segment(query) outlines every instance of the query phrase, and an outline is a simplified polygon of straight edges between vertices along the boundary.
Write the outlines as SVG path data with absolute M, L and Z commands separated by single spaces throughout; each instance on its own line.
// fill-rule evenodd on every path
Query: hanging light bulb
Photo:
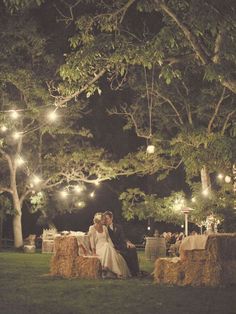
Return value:
M 11 110 L 10 113 L 10 117 L 15 120 L 19 117 L 19 113 L 15 110 Z
M 217 177 L 218 179 L 222 180 L 224 176 L 222 175 L 224 174 L 219 173 Z
M 153 145 L 148 145 L 146 151 L 148 154 L 153 154 L 155 151 L 155 146 Z
M 225 181 L 226 183 L 230 183 L 231 181 L 231 177 L 227 175 L 226 177 L 225 175 Z

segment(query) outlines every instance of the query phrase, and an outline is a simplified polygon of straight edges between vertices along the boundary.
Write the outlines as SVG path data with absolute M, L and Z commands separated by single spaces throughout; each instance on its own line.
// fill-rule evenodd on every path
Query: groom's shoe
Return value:
M 107 271 L 106 270 L 102 270 L 102 279 L 106 279 L 107 277 Z
M 106 276 L 107 279 L 116 279 L 117 277 L 117 275 L 112 272 L 108 270 Z

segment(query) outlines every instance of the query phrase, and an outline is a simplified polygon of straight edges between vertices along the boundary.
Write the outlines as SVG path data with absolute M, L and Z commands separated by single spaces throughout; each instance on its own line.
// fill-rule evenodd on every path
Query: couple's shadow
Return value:
M 153 274 L 148 272 L 144 271 L 141 270 L 137 276 L 133 276 L 126 278 L 120 277 L 116 275 L 116 274 L 109 270 L 103 270 L 102 273 L 102 279 L 120 279 L 124 280 L 131 279 L 153 279 Z

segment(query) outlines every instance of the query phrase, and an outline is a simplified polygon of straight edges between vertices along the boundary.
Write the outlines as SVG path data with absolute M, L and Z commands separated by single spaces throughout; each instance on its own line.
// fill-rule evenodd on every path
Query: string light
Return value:
M 15 161 L 18 167 L 19 166 L 20 166 L 24 164 L 25 162 L 25 160 L 20 156 L 18 156 Z
M 19 139 L 22 135 L 22 133 L 18 132 L 16 132 L 12 134 L 12 137 L 15 139 Z
M 209 193 L 208 189 L 206 189 L 202 191 L 202 193 L 204 196 L 208 196 L 209 194 Z
M 6 132 L 7 130 L 7 128 L 4 124 L 2 127 L 1 125 L 1 130 L 2 132 Z
M 77 206 L 80 207 L 84 207 L 85 206 L 85 202 L 81 201 L 77 203 Z
M 35 175 L 34 176 L 32 179 L 32 182 L 37 185 L 38 184 L 42 181 L 42 179 Z
M 60 194 L 62 198 L 66 198 L 68 195 L 67 191 L 61 191 Z
M 79 185 L 75 186 L 74 185 L 74 189 L 75 193 L 79 194 L 83 191 L 83 187 Z
M 194 197 L 193 196 L 191 200 L 194 204 L 196 202 L 196 198 Z
M 230 183 L 231 181 L 231 177 L 227 175 L 226 177 L 225 175 L 225 181 L 226 183 Z
M 93 198 L 94 198 L 95 194 L 94 190 L 91 194 L 90 192 L 90 197 Z
M 100 182 L 98 180 L 93 183 L 97 186 L 101 185 L 100 184 Z
M 224 176 L 222 175 L 224 174 L 219 173 L 217 177 L 218 177 L 218 179 L 222 180 Z
M 181 209 L 185 204 L 185 199 L 181 197 L 180 197 L 176 199 L 175 198 L 174 204 L 174 208 L 172 208 L 176 211 L 182 210 Z
M 10 117 L 15 120 L 19 117 L 19 113 L 17 111 L 13 110 L 11 110 L 10 113 Z
M 58 118 L 58 116 L 55 110 L 49 113 L 48 114 L 47 116 L 49 121 L 53 122 L 57 120 Z

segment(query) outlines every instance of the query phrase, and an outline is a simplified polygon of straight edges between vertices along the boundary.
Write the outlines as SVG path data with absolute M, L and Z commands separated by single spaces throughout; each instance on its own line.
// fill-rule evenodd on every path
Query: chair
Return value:
M 57 233 L 57 230 L 55 229 L 45 229 L 43 230 L 42 239 L 42 253 L 53 253 L 54 251 L 54 240 Z

